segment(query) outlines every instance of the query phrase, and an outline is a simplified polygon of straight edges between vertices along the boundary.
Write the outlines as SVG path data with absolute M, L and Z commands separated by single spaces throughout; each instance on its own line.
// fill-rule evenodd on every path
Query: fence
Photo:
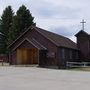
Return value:
M 67 62 L 66 65 L 68 67 L 90 67 L 90 62 Z
M 4 61 L 2 62 L 8 62 L 8 56 L 4 54 L 0 54 L 0 62 Z

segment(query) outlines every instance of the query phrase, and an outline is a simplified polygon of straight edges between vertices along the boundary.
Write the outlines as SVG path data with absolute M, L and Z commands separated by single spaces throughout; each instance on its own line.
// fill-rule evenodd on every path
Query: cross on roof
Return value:
M 82 22 L 79 23 L 82 23 L 82 30 L 84 30 L 84 25 L 86 22 L 84 20 L 83 18 Z

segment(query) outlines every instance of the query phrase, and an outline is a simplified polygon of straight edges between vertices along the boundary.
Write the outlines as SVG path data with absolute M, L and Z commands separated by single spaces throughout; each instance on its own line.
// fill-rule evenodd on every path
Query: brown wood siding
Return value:
M 51 52 L 55 53 L 55 57 L 53 58 L 47 58 L 48 61 L 49 59 L 48 64 L 49 64 L 51 60 L 52 62 L 50 63 L 53 63 L 51 64 L 56 66 L 58 63 L 58 58 L 59 60 L 58 56 L 58 52 L 56 51 L 58 51 L 58 47 L 48 39 L 41 34 L 37 31 L 35 30 L 31 30 L 33 31 L 28 31 L 25 35 L 18 40 L 17 40 L 15 44 L 13 44 L 11 48 L 10 47 L 11 51 L 12 51 L 14 47 L 18 45 L 20 42 L 26 38 L 30 39 L 34 39 L 42 45 L 47 48 L 48 52 L 47 50 L 47 53 Z M 24 44 L 21 45 L 17 48 L 33 48 L 33 46 L 28 43 L 30 42 L 25 41 Z
M 79 59 L 80 58 L 76 55 L 78 54 L 79 55 L 77 50 L 67 48 L 61 47 L 58 49 L 58 56 L 59 60 L 58 58 L 59 62 L 58 60 L 58 66 L 62 67 L 65 66 L 66 66 L 66 62 L 68 61 L 71 62 L 75 62 L 76 60 L 76 63 Z M 62 58 L 62 53 L 63 55 L 62 50 L 63 49 L 65 50 L 65 54 L 64 52 L 65 55 L 65 58 Z M 70 50 L 72 53 L 71 59 L 70 56 Z
M 10 64 L 37 64 L 38 62 L 38 55 L 37 57 L 38 53 L 38 52 L 34 46 L 27 41 L 26 41 L 22 43 L 16 50 L 11 52 L 10 55 Z M 37 52 L 37 56 L 36 54 Z M 32 52 L 32 50 L 33 50 L 33 51 Z M 34 55 L 34 53 L 35 53 L 35 54 Z
M 16 50 L 10 53 L 10 55 L 9 60 L 10 64 L 15 65 L 13 64 L 17 64 L 16 61 Z
M 25 41 L 17 48 L 36 48 L 34 46 L 27 41 Z
M 88 59 L 86 60 L 90 59 L 90 53 L 89 55 L 90 51 L 90 43 L 88 35 L 82 33 L 81 35 L 80 33 L 78 37 L 77 35 L 77 45 L 80 50 L 80 58 L 83 60 Z
M 28 31 L 23 37 L 16 41 L 16 43 L 12 45 L 11 49 L 10 47 L 11 50 L 16 46 L 23 40 L 26 38 L 30 39 L 34 38 L 32 39 L 35 39 L 44 46 L 48 49 L 48 50 L 53 52 L 53 51 L 57 52 L 57 46 L 54 44 L 49 40 L 42 35 L 38 32 L 35 30 L 31 30 L 33 31 Z
M 41 45 L 47 49 L 47 53 L 46 53 L 46 51 L 45 52 L 43 50 L 39 50 L 39 53 L 38 54 L 39 54 L 39 60 L 41 65 L 42 64 L 42 65 L 54 65 L 54 66 L 57 66 L 57 65 L 65 65 L 63 63 L 65 61 L 66 62 L 66 60 L 64 60 L 61 58 L 61 56 L 60 56 L 60 48 L 54 44 L 53 42 L 51 42 L 52 41 L 47 38 L 38 31 L 36 30 L 33 30 L 31 31 L 30 30 L 27 33 L 25 33 L 25 35 L 23 35 L 23 37 L 19 38 L 20 39 L 15 42 L 15 44 L 13 44 L 10 49 L 11 49 L 12 52 L 13 48 L 14 48 L 19 44 L 26 38 L 30 40 L 30 39 L 35 39 L 38 43 L 40 43 Z M 18 59 L 18 61 L 17 64 L 24 64 L 24 63 L 26 64 L 26 63 L 34 63 L 34 61 L 35 61 L 35 63 L 37 63 L 37 61 L 35 61 L 35 59 L 33 58 L 33 55 L 34 57 L 36 56 L 34 56 L 35 54 L 33 54 L 34 53 L 34 50 L 33 51 L 29 52 L 30 49 L 37 48 L 30 44 L 28 41 L 25 41 L 17 48 L 17 59 Z M 51 52 L 50 53 L 55 53 L 55 57 L 52 58 L 49 57 L 49 58 L 47 57 L 47 53 Z M 66 50 L 66 52 L 67 54 L 66 55 L 68 55 L 68 50 Z M 29 60 L 31 60 L 31 62 L 28 62 Z M 22 58 L 22 54 L 24 54 Z M 24 51 L 23 51 L 23 48 L 24 48 Z M 28 56 L 31 55 L 31 57 Z M 68 58 L 68 56 L 65 57 Z M 22 49 L 21 51 L 20 49 Z M 38 58 L 38 57 L 35 57 Z M 34 61 L 33 60 L 34 59 Z M 37 52 L 37 51 L 36 52 Z M 23 52 L 23 53 L 22 52 Z M 37 56 L 37 55 L 36 55 Z M 20 59 L 20 60 L 19 60 Z
M 21 49 L 17 49 L 17 64 L 37 64 L 38 62 L 38 53 L 37 49 L 33 48 L 29 49 L 25 48 L 19 48 Z
M 42 35 L 38 32 L 37 31 L 33 31 L 32 36 L 32 37 L 45 47 L 47 48 L 47 53 L 51 52 L 55 53 L 55 57 L 53 58 L 47 58 L 47 62 L 48 61 L 46 65 L 55 65 L 56 67 L 58 58 L 57 55 L 57 49 L 58 47 L 49 40 Z M 30 38 L 29 36 L 28 38 Z M 38 37 L 38 38 L 37 39 L 37 37 Z M 51 62 L 51 63 L 50 64 L 50 62 Z
M 47 49 L 51 51 L 55 51 L 57 47 L 56 46 L 56 45 L 51 42 L 51 41 L 46 38 L 41 34 L 37 31 L 36 30 L 32 30 L 34 31 L 27 36 L 29 39 L 31 38 L 36 40 L 41 44 L 47 48 Z

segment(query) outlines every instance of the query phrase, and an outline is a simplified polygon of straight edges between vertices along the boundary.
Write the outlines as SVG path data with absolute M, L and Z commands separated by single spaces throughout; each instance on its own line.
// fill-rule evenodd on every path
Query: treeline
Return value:
M 8 48 L 7 48 L 9 44 L 10 44 L 23 32 L 29 27 L 32 25 L 35 25 L 34 20 L 34 18 L 30 12 L 30 10 L 25 7 L 27 6 L 24 5 L 20 6 L 16 13 L 15 14 L 11 6 L 6 7 L 2 14 L 0 21 L 0 31 L 2 34 L 2 36 L 0 38 L 1 47 L 0 48 L 0 53 L 8 53 L 7 50 L 8 52 Z

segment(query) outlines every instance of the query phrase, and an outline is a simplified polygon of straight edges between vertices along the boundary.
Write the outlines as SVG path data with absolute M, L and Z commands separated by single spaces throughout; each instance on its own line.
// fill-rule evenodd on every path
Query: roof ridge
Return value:
M 35 27 L 38 28 L 44 31 L 51 33 L 60 37 L 67 38 L 68 40 L 68 38 L 64 36 L 53 32 L 47 30 L 41 29 L 43 28 Z
M 12 45 L 20 38 L 24 35 L 31 29 L 31 30 L 34 29 L 37 31 L 39 31 L 37 32 L 41 34 L 46 38 L 50 41 L 50 42 L 59 47 L 61 46 L 74 49 L 77 49 L 76 43 L 74 42 L 70 39 L 64 36 L 54 33 L 50 31 L 45 30 L 41 28 L 35 26 L 31 26 L 23 33 L 21 33 L 23 34 L 19 36 L 13 43 L 8 46 L 8 48 Z
M 46 32 L 56 35 L 61 38 L 61 37 L 69 40 L 76 44 L 76 43 L 69 38 L 66 37 L 56 33 L 49 31 L 43 29 L 38 27 L 35 28 L 39 29 L 38 28 Z

